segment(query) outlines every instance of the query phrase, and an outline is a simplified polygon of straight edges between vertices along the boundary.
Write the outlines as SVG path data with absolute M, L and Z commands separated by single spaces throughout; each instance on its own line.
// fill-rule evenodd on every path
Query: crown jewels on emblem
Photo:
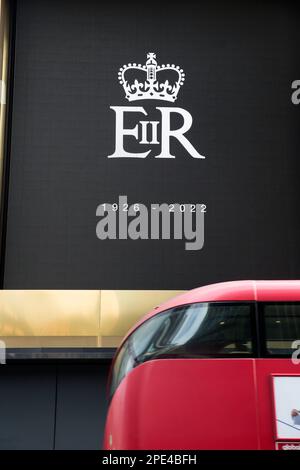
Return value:
M 123 86 L 127 100 L 132 101 L 148 99 L 159 100 L 164 100 L 174 102 L 177 98 L 179 90 L 185 79 L 185 75 L 182 69 L 178 66 L 168 64 L 166 65 L 157 65 L 156 54 L 150 51 L 147 55 L 147 60 L 145 65 L 130 63 L 120 68 L 118 75 L 120 84 Z M 139 79 L 135 76 L 138 75 Z

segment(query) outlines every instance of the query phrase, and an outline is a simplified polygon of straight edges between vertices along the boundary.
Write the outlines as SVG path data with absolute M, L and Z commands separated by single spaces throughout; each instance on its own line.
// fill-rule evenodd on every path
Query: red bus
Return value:
M 110 380 L 110 402 L 106 423 L 104 449 L 300 449 L 300 367 L 297 350 L 300 346 L 300 281 L 236 281 L 216 284 L 192 290 L 165 303 L 148 314 L 131 330 L 119 348 L 113 362 Z

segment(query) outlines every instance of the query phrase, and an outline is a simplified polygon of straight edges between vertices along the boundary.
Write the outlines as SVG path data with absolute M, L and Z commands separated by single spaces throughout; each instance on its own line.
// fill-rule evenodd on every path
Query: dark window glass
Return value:
M 300 304 L 290 304 L 279 303 L 277 304 L 264 304 L 263 306 L 266 347 L 267 353 L 270 355 L 291 355 L 294 350 L 292 348 L 292 344 L 295 340 L 300 339 Z
M 252 356 L 251 304 L 239 304 L 199 303 L 175 308 L 158 314 L 141 325 L 127 340 L 120 350 L 116 359 L 113 371 L 111 393 L 113 394 L 116 388 L 126 374 L 136 366 L 150 359 L 177 358 L 231 357 L 240 356 Z

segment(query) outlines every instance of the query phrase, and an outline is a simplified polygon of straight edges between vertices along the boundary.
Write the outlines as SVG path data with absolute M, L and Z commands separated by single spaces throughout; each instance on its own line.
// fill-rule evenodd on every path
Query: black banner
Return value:
M 299 112 L 298 100 L 299 58 L 299 12 L 292 2 L 163 2 L 123 2 L 29 0 L 17 2 L 12 128 L 4 288 L 187 289 L 211 282 L 247 278 L 300 278 L 299 161 Z M 155 217 L 162 204 L 168 205 L 164 217 Z M 108 205 L 113 205 L 110 221 L 106 218 Z M 174 205 L 181 219 L 176 226 Z
M 113 452 L 95 451 L 19 451 L 15 452 L 7 451 L 0 452 L 2 463 L 27 463 L 35 462 L 51 464 L 58 463 L 72 463 L 72 465 L 97 466 L 104 468 L 108 467 L 119 466 L 127 468 L 138 468 L 146 465 L 153 466 L 171 466 L 184 465 L 194 467 L 197 465 L 207 465 L 218 464 L 223 465 L 230 464 L 230 466 L 243 464 L 252 465 L 258 463 L 263 465 L 268 464 L 296 464 L 298 460 L 297 452 L 271 451 L 192 451 L 188 450 L 184 451 L 117 451 Z

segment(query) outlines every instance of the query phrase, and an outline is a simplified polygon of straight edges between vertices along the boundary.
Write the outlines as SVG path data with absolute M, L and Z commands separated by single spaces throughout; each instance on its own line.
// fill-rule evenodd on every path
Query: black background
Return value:
M 216 281 L 247 278 L 300 278 L 299 161 L 299 108 L 291 103 L 291 82 L 299 77 L 299 13 L 290 2 L 192 2 L 173 3 L 26 0 L 17 2 L 17 10 L 11 152 L 4 284 L 4 288 L 30 288 L 185 289 Z M 161 160 L 150 155 L 145 159 L 106 159 L 114 150 L 114 114 L 109 107 L 128 105 L 117 77 L 119 67 L 130 62 L 144 63 L 148 51 L 156 51 L 159 64 L 173 63 L 184 68 L 186 79 L 175 105 L 187 110 L 193 115 L 193 125 L 187 136 L 198 151 L 206 156 L 206 160 L 193 160 L 174 138 L 171 147 L 177 159 Z M 119 195 L 127 195 L 130 203 L 206 203 L 208 210 L 205 221 L 205 245 L 201 251 L 184 251 L 184 241 L 101 241 L 96 238 L 96 207 L 102 202 L 117 202 Z M 150 109 L 155 103 L 141 101 L 130 105 L 141 105 Z M 158 106 L 169 106 L 168 102 L 157 102 Z

